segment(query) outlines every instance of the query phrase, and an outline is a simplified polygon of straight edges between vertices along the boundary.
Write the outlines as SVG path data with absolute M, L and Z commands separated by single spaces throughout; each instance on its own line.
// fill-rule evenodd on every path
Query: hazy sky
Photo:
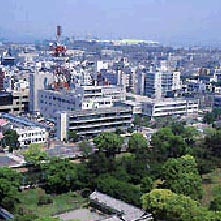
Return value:
M 0 0 L 0 38 L 5 37 L 15 40 L 28 39 L 49 38 L 55 36 L 56 25 L 60 24 L 63 28 L 63 35 L 69 35 L 81 36 L 89 33 L 104 38 L 134 38 L 158 40 L 166 42 L 169 41 L 221 41 L 221 0 Z

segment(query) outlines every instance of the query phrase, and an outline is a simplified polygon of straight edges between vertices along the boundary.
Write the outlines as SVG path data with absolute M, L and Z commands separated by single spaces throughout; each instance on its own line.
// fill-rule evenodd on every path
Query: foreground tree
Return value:
M 221 219 L 221 214 L 217 214 L 208 210 L 200 205 L 197 201 L 195 201 L 189 197 L 179 194 L 174 193 L 170 190 L 166 189 L 154 189 L 149 193 L 142 195 L 142 204 L 144 209 L 152 213 L 156 221 L 164 220 L 173 221 L 209 221 L 213 220 L 220 221 Z
M 124 201 L 132 204 L 138 206 L 140 206 L 140 189 L 138 186 L 130 184 L 120 180 L 118 180 L 115 178 L 111 176 L 106 175 L 102 175 L 96 179 L 96 189 L 113 197 L 120 199 Z
M 11 211 L 13 211 L 15 203 L 18 202 L 18 191 L 20 184 L 21 177 L 20 174 L 9 168 L 5 168 L 4 167 L 0 168 L 0 205 L 7 209 Z
M 196 163 L 194 157 L 189 155 L 185 155 L 180 158 L 176 159 L 170 159 L 165 163 L 163 168 L 164 184 L 165 188 L 170 189 L 174 192 L 176 193 L 183 194 L 192 198 L 196 200 L 201 198 L 202 196 L 202 180 L 198 172 L 197 164 Z
M 78 187 L 79 181 L 78 183 L 77 168 L 74 163 L 72 163 L 67 159 L 52 158 L 48 164 L 44 166 L 45 176 L 45 181 L 46 185 L 44 187 L 46 192 L 51 193 L 60 193 L 67 192 L 71 190 L 76 190 Z

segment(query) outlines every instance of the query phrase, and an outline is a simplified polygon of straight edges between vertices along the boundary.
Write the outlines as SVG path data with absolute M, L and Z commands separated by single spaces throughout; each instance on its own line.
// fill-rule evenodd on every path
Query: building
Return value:
M 68 111 L 66 112 L 81 110 L 99 108 L 107 108 L 112 107 L 114 102 L 118 102 L 122 101 L 126 99 L 125 92 L 124 88 L 120 86 L 79 86 L 74 90 L 65 90 L 61 91 L 49 90 L 38 90 L 38 106 L 41 114 L 45 117 L 54 120 L 56 112 L 63 112 Z
M 131 127 L 132 119 L 132 115 L 131 108 L 127 107 L 111 107 L 107 108 L 103 108 L 73 111 L 74 112 L 58 112 L 57 114 L 55 126 L 57 127 L 57 137 L 61 140 L 68 139 L 68 131 L 72 131 L 77 133 L 78 135 L 91 137 L 96 135 L 102 132 L 115 132 L 117 128 L 124 130 L 124 131 Z
M 3 131 L 9 129 L 14 129 L 19 136 L 18 140 L 20 144 L 21 147 L 26 146 L 32 143 L 46 143 L 48 140 L 48 128 L 45 127 L 39 123 L 31 121 L 26 118 L 22 117 L 20 117 L 7 113 L 1 113 L 0 116 L 3 119 L 8 123 L 2 126 L 2 129 Z
M 221 95 L 215 95 L 214 98 L 213 107 L 216 108 L 221 108 Z
M 178 98 L 177 99 L 173 98 L 165 98 L 167 99 L 156 100 L 152 99 L 147 102 L 143 102 L 143 115 L 151 117 L 157 117 L 176 116 L 180 116 L 196 118 L 198 117 L 199 102 L 198 99 L 194 99 Z
M 48 140 L 48 134 L 44 128 L 34 127 L 27 127 L 25 128 L 16 128 L 14 129 L 19 136 L 18 140 L 20 145 L 20 147 L 26 146 L 31 144 L 32 143 L 41 143 L 43 144 L 47 142 Z
M 26 112 L 28 111 L 29 99 L 28 95 L 29 97 L 28 91 L 15 91 L 11 92 L 1 92 L 0 95 L 0 112 L 3 112 L 15 114 L 17 115 L 21 113 Z
M 181 87 L 180 72 L 174 71 L 167 71 L 169 70 L 164 71 L 160 70 L 158 71 L 156 70 L 152 72 L 147 71 L 149 70 L 144 69 L 138 76 L 138 86 L 139 84 L 138 90 L 138 94 L 143 95 L 145 95 L 151 98 L 157 98 L 166 97 L 168 94 L 178 90 L 182 88 Z
M 123 221 L 144 221 L 153 220 L 152 215 L 147 213 L 146 212 L 146 211 L 140 209 L 134 206 L 128 204 L 118 199 L 114 198 L 111 197 L 105 194 L 98 192 L 92 192 L 90 196 L 91 205 L 94 207 L 99 209 L 105 212 L 110 212 L 113 216 L 114 217 L 106 220 Z
M 33 113 L 36 112 L 38 112 L 40 110 L 38 104 L 39 104 L 38 99 L 38 94 L 39 90 L 47 89 L 49 85 L 49 84 L 53 82 L 53 74 L 49 72 L 36 72 L 30 74 L 30 100 L 29 111 Z

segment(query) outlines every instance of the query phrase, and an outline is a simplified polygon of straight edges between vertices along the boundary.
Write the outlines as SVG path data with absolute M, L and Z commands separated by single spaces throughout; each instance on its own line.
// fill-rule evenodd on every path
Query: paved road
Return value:
M 93 221 L 100 220 L 104 219 L 104 216 L 99 215 L 95 213 L 91 213 L 90 210 L 86 209 L 78 209 L 80 210 L 76 210 L 63 214 L 59 215 L 58 217 L 65 221 L 68 220 L 76 219 L 80 221 Z

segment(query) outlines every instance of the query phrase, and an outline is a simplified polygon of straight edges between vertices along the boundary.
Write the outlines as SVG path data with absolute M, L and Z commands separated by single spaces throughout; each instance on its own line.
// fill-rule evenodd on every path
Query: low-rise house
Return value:
M 98 192 L 94 192 L 90 195 L 91 205 L 98 208 L 99 208 L 99 210 L 105 211 L 110 213 L 114 216 L 113 217 L 108 219 L 108 221 L 135 221 L 144 221 L 153 220 L 152 215 L 145 212 L 147 211 L 145 211 L 140 209 L 134 206 L 128 204 L 118 199 L 110 197 L 108 195 Z

